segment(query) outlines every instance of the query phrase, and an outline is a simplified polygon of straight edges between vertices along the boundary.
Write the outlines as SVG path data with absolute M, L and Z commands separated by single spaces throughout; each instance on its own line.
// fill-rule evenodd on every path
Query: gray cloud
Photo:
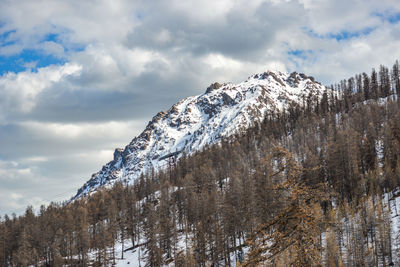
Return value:
M 278 5 L 268 2 L 261 3 L 251 8 L 242 2 L 238 2 L 221 17 L 200 20 L 191 17 L 187 14 L 188 10 L 181 10 L 177 11 L 166 2 L 162 2 L 160 7 L 150 11 L 149 15 L 144 17 L 139 25 L 135 27 L 128 35 L 125 44 L 129 47 L 142 47 L 148 49 L 159 50 L 174 54 L 190 53 L 192 55 L 199 56 L 211 53 L 220 53 L 230 57 L 242 60 L 252 60 L 265 59 L 263 56 L 268 46 L 274 45 L 280 31 L 289 31 L 301 29 L 301 25 L 305 25 L 306 18 L 297 14 L 304 12 L 303 6 L 296 2 L 284 2 Z

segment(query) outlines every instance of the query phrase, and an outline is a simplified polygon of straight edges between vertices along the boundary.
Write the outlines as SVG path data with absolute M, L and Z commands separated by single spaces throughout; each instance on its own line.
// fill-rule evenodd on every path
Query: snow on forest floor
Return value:
M 400 252 L 400 189 L 399 189 L 387 194 L 385 194 L 385 199 L 386 203 L 389 202 L 389 206 L 391 214 L 391 236 L 393 237 L 391 241 L 392 245 L 393 257 L 393 261 L 398 263 L 399 264 L 400 264 L 400 260 L 399 256 Z
M 115 249 L 116 253 L 115 254 L 116 256 L 115 265 L 110 264 L 110 266 L 123 267 L 143 267 L 147 265 L 145 260 L 146 254 L 144 246 L 138 247 L 132 250 L 127 250 L 129 251 L 124 252 L 124 259 L 121 259 L 122 243 L 117 243 Z M 177 250 L 184 252 L 185 250 L 185 239 L 184 235 L 180 235 L 178 238 Z M 236 261 L 237 256 L 235 252 L 231 252 L 231 259 L 232 266 L 236 266 Z M 130 248 L 132 244 L 130 241 L 126 240 L 124 245 L 124 249 Z M 161 266 L 166 267 L 173 267 L 175 262 L 171 262 L 171 263 Z M 247 253 L 248 248 L 243 248 L 243 254 Z M 94 255 L 91 256 L 94 257 Z
M 121 244 L 118 244 L 116 251 L 117 251 L 116 256 L 118 260 L 116 260 L 116 265 L 114 266 L 123 267 L 127 266 L 134 267 L 138 267 L 145 266 L 145 262 L 143 259 L 139 259 L 145 254 L 143 248 L 139 247 L 135 249 L 124 252 L 124 259 L 120 259 L 121 257 L 122 248 Z M 129 245 L 131 244 L 127 244 L 125 245 Z
M 390 193 L 386 193 L 382 199 L 382 203 L 385 208 L 390 208 L 390 214 L 392 238 L 391 242 L 392 250 L 392 261 L 398 266 L 400 266 L 400 255 L 400 189 Z M 110 266 L 123 267 L 144 267 L 146 264 L 146 255 L 145 246 L 141 246 L 131 250 L 124 252 L 124 259 L 121 259 L 122 246 L 121 242 L 118 242 L 115 247 L 116 263 L 115 265 L 110 264 Z M 184 252 L 186 247 L 184 234 L 180 234 L 178 237 L 177 251 L 181 251 Z M 236 266 L 236 260 L 237 254 L 234 252 L 231 253 L 231 260 L 232 266 Z M 132 247 L 131 240 L 125 240 L 124 249 Z M 321 235 L 322 240 L 322 244 L 325 244 L 325 233 Z M 167 265 L 163 265 L 163 267 L 173 267 L 174 263 L 172 262 Z M 247 247 L 243 247 L 244 256 L 248 249 Z M 191 239 L 189 236 L 188 247 L 191 247 Z M 140 242 L 141 244 L 145 243 L 144 238 Z M 94 259 L 95 255 L 93 253 L 90 258 Z M 344 254 L 347 248 L 343 247 L 343 252 Z M 387 206 L 388 202 L 390 206 Z

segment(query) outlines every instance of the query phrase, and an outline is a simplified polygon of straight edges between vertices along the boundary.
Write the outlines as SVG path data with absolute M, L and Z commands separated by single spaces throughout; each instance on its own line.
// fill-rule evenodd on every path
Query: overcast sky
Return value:
M 249 75 L 271 69 L 304 72 L 327 84 L 383 64 L 391 65 L 400 54 L 400 0 L 330 0 L 265 1 L 259 0 L 200 0 L 136 1 L 128 0 L 36 0 L 0 0 L 0 215 L 23 212 L 27 205 L 37 206 L 52 200 L 60 201 L 70 198 L 79 187 L 112 158 L 114 148 L 126 146 L 133 137 L 142 131 L 145 125 L 157 111 L 164 110 L 181 98 L 202 93 L 211 82 L 237 82 L 245 80 Z

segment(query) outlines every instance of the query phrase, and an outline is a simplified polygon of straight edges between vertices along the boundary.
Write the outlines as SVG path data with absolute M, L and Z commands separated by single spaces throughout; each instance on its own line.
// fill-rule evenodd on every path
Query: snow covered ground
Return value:
M 124 259 L 119 259 L 121 258 L 122 246 L 121 244 L 118 244 L 116 248 L 117 254 L 116 254 L 118 259 L 115 266 L 122 267 L 126 267 L 124 266 L 131 267 L 140 267 L 145 266 L 145 261 L 142 259 L 145 254 L 143 247 L 139 247 L 133 250 L 131 250 L 124 252 Z M 125 243 L 125 248 L 132 244 Z

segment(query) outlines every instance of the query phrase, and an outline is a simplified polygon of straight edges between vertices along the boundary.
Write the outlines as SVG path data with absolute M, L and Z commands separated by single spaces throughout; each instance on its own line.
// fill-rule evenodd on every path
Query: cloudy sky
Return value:
M 211 82 L 240 82 L 250 75 L 270 69 L 304 72 L 327 84 L 363 71 L 368 71 L 382 63 L 390 66 L 400 54 L 400 0 L 295 0 L 291 1 L 269 0 L 218 0 L 184 0 L 153 1 L 137 0 L 36 0 L 0 0 L 0 215 L 23 212 L 27 204 L 37 206 L 53 200 L 60 201 L 68 198 L 105 163 L 111 160 L 114 148 L 123 147 L 140 132 L 155 113 L 164 110 L 181 98 L 202 93 Z

